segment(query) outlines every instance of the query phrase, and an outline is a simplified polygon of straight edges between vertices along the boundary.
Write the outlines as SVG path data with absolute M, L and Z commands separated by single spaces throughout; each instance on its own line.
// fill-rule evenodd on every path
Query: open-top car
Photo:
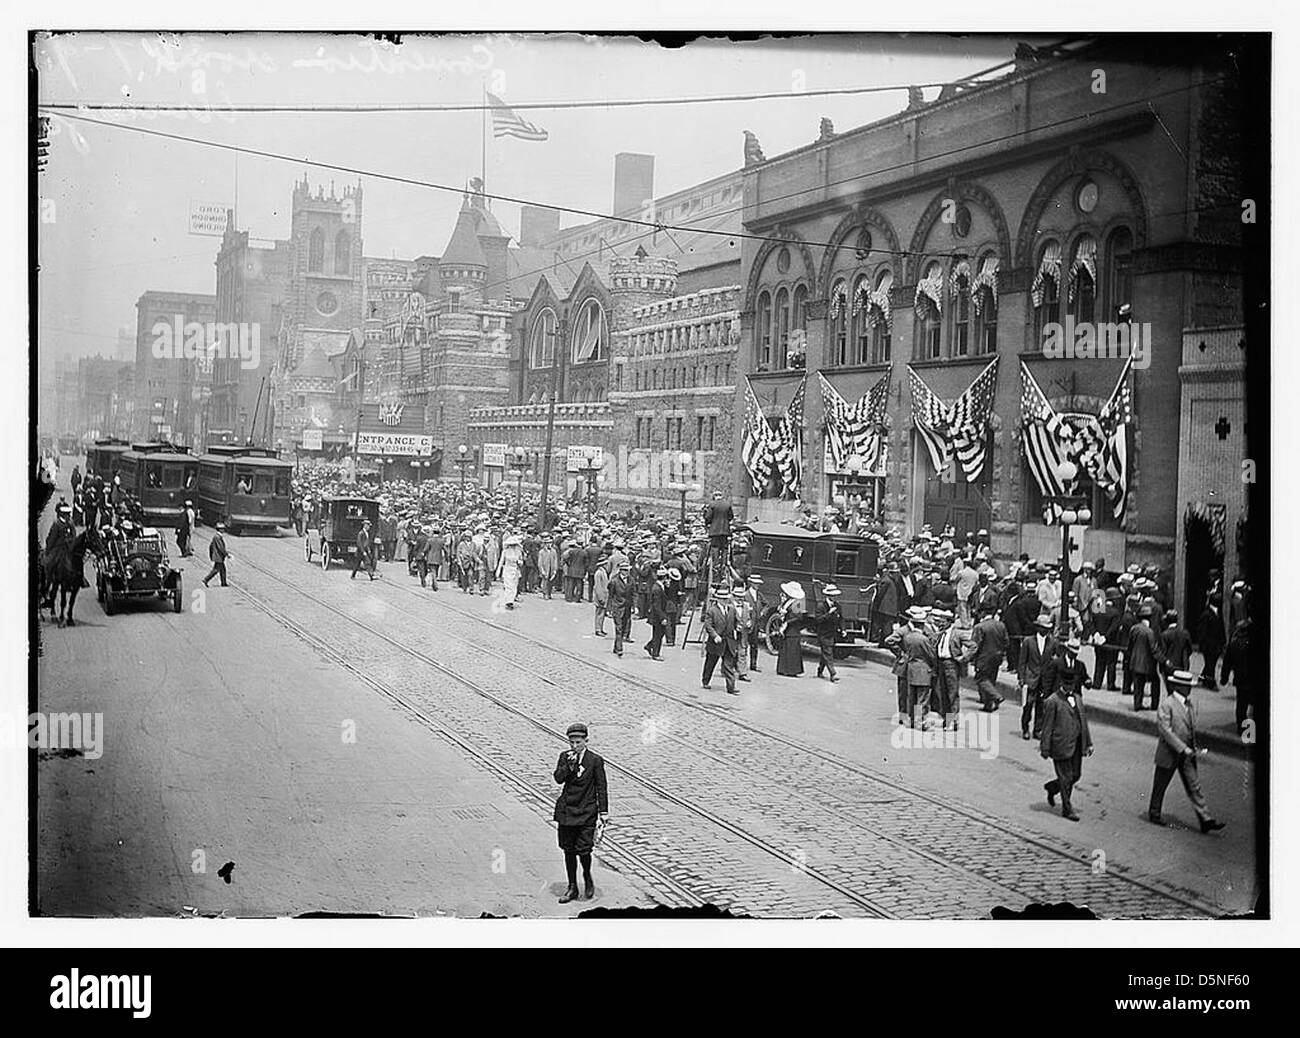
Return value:
M 340 559 L 349 560 L 355 557 L 357 536 L 364 520 L 370 519 L 372 535 L 378 530 L 379 505 L 377 500 L 360 497 L 337 496 L 322 498 L 311 527 L 305 532 L 304 555 L 308 563 L 319 556 L 321 568 L 326 571 L 332 562 Z
M 171 567 L 163 536 L 154 528 L 144 527 L 128 533 L 117 533 L 104 540 L 94 559 L 97 595 L 107 615 L 113 615 L 120 602 L 131 599 L 170 599 L 175 613 L 182 612 L 182 572 Z

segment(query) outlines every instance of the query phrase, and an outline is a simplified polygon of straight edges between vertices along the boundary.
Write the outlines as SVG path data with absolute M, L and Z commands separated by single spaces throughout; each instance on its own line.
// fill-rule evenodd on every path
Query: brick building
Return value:
M 79 420 L 76 427 L 79 434 L 95 439 L 112 436 L 128 438 L 133 434 L 134 398 L 134 361 L 96 356 L 79 358 L 77 372 L 78 410 Z
M 142 293 L 137 302 L 136 348 L 134 366 L 134 403 L 131 438 L 137 440 L 166 440 L 190 446 L 197 444 L 196 429 L 201 428 L 202 420 L 194 405 L 201 397 L 201 386 L 208 378 L 205 362 L 201 356 L 185 356 L 185 346 L 196 326 L 202 326 L 201 338 L 206 345 L 209 327 L 215 319 L 216 299 L 212 295 L 154 290 Z
M 914 89 L 906 111 L 767 160 L 755 147 L 745 166 L 745 230 L 780 240 L 745 240 L 741 365 L 769 416 L 780 415 L 807 373 L 802 501 L 819 507 L 828 503 L 837 474 L 825 471 L 819 369 L 852 404 L 885 375 L 889 380 L 889 461 L 884 475 L 867 481 L 888 524 L 910 534 L 926 523 L 989 530 L 997 553 L 1052 558 L 1059 554 L 1059 530 L 1042 522 L 1043 502 L 1025 464 L 1020 436 L 1020 363 L 1023 358 L 1055 410 L 1096 414 L 1115 386 L 1124 362 L 1119 359 L 1049 359 L 1042 351 L 1045 324 L 1066 319 L 1149 323 L 1153 337 L 1148 369 L 1136 370 L 1127 515 L 1117 521 L 1101 491 L 1080 480 L 1095 501 L 1084 553 L 1115 566 L 1153 562 L 1172 571 L 1182 519 L 1178 478 L 1184 416 L 1180 376 L 1187 328 L 1240 324 L 1240 208 L 1230 132 L 1238 113 L 1223 45 L 1189 40 L 1175 64 L 1152 65 L 1142 46 L 1112 39 L 1066 52 L 1019 47 L 1013 72 L 993 81 L 952 84 L 929 103 Z M 958 398 L 995 355 L 1000 358 L 986 463 L 977 483 L 968 482 L 961 469 L 936 474 L 912 424 L 907 365 L 945 402 Z M 748 476 L 737 466 L 734 487 L 753 515 L 789 516 L 792 503 L 754 497 Z M 793 345 L 803 340 L 807 355 L 796 360 Z M 734 405 L 743 415 L 743 378 Z

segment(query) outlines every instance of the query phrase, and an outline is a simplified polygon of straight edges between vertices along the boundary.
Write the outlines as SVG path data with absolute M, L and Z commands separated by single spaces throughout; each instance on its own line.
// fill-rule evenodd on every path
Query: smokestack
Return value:
M 654 155 L 632 153 L 619 153 L 615 156 L 613 212 L 615 216 L 625 216 L 640 213 L 645 202 L 654 197 Z
M 520 245 L 526 247 L 540 247 L 559 233 L 559 210 L 525 205 L 521 210 L 520 223 Z

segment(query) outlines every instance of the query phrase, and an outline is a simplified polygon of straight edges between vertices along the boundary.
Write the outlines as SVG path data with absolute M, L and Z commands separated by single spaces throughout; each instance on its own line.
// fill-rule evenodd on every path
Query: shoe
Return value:
M 1031 738 L 1028 732 L 1022 729 L 1021 733 L 1022 739 L 1027 741 Z
M 1049 805 L 1054 807 L 1056 802 L 1056 795 L 1050 783 L 1046 783 L 1044 786 L 1046 792 Z
M 1063 810 L 1062 817 L 1068 820 L 1075 821 L 1080 821 L 1080 816 L 1072 809 L 1067 810 L 1069 811 Z
M 567 889 L 564 895 L 559 898 L 558 903 L 563 904 L 568 903 L 579 898 L 579 892 L 576 885 L 570 885 Z
M 1108 685 L 1105 690 L 1113 692 L 1117 692 L 1120 691 L 1120 687 L 1113 685 Z
M 831 675 L 829 679 L 832 683 L 837 683 L 841 679 L 836 675 Z
M 590 878 L 586 878 L 584 882 L 584 900 L 592 900 L 595 895 L 594 883 Z
M 739 690 L 734 688 L 730 688 L 726 690 L 727 694 L 734 695 L 740 695 Z
M 755 665 L 750 668 L 751 672 L 760 672 L 761 668 Z
M 616 651 L 614 654 L 621 658 L 625 654 L 621 651 Z
M 709 682 L 702 682 L 701 687 L 704 689 L 711 689 L 711 686 Z
M 1202 821 L 1200 826 L 1202 834 L 1206 834 L 1224 829 L 1226 827 L 1226 823 L 1212 819 Z
M 817 679 L 818 678 L 822 678 L 824 673 L 822 669 L 819 669 L 816 674 Z
M 742 673 L 737 675 L 737 680 L 747 682 L 751 680 L 746 674 Z
M 652 655 L 650 658 L 655 661 L 663 661 L 662 655 Z
M 1153 815 L 1149 813 L 1147 817 L 1149 822 L 1157 826 L 1166 827 L 1168 823 L 1166 823 L 1159 815 Z

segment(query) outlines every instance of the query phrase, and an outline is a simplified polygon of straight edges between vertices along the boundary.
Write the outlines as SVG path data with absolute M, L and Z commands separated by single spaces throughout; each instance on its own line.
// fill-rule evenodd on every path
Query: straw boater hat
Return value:
M 1052 625 L 1052 621 L 1050 615 L 1046 613 L 1042 613 L 1035 619 L 1035 627 L 1044 628 L 1050 631 Z
M 927 616 L 927 611 L 924 607 L 918 606 L 913 606 L 908 608 L 906 615 L 909 620 L 917 622 L 923 622 Z
M 1183 689 L 1190 689 L 1196 679 L 1190 671 L 1182 670 L 1173 672 L 1167 676 L 1166 681 L 1167 685 L 1172 686 L 1178 686 Z
M 841 595 L 842 591 L 834 584 L 827 584 L 823 589 L 823 595 L 830 597 L 836 597 Z
M 748 582 L 750 586 L 757 587 L 762 586 L 764 582 L 763 578 L 760 575 L 755 574 L 748 576 Z
M 732 598 L 732 592 L 731 588 L 725 585 L 715 588 L 712 595 L 716 598 Z

